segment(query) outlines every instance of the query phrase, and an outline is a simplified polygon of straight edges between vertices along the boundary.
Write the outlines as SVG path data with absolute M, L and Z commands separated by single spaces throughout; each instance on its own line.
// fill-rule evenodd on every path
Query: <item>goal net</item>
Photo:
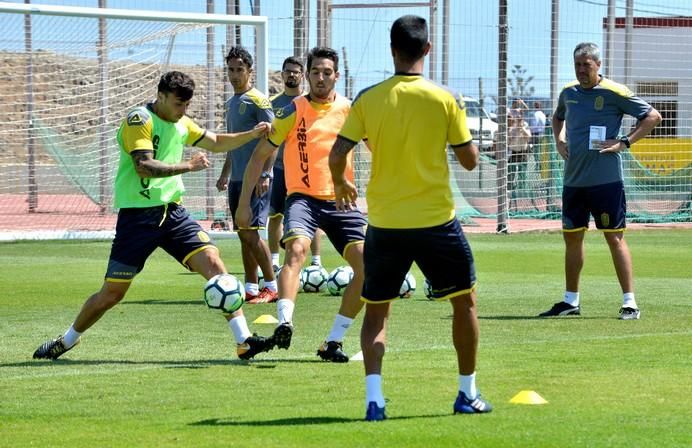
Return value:
M 192 76 L 197 88 L 188 113 L 201 127 L 224 133 L 224 101 L 228 96 L 223 57 L 226 47 L 242 34 L 251 37 L 256 46 L 244 44 L 255 56 L 258 89 L 268 92 L 266 32 L 266 17 L 170 13 L 91 8 L 8 5 L 0 8 L 4 32 L 0 38 L 0 59 L 2 63 L 3 94 L 0 99 L 3 118 L 0 125 L 0 239 L 106 237 L 113 233 L 116 215 L 113 205 L 113 182 L 118 164 L 119 151 L 115 136 L 122 119 L 130 108 L 154 100 L 160 75 L 169 70 L 180 70 Z M 217 217 L 226 218 L 227 201 L 225 195 L 216 191 L 215 183 L 225 155 L 212 154 L 212 169 L 185 175 L 185 205 L 196 219 L 211 221 Z

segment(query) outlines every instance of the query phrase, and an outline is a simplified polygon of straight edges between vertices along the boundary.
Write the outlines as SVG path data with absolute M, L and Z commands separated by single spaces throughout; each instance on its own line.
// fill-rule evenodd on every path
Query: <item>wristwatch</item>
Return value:
M 261 175 L 261 178 L 266 179 L 273 179 L 273 173 L 270 171 L 263 171 Z M 629 145 L 628 146 L 629 148 Z
M 629 149 L 631 145 L 631 143 L 628 137 L 629 136 L 621 136 L 619 140 Z

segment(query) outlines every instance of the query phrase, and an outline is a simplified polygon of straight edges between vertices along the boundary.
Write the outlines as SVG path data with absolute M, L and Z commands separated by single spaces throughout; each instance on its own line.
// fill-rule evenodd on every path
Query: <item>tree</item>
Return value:
M 514 78 L 508 80 L 511 88 L 512 97 L 517 97 L 524 98 L 532 96 L 534 92 L 534 87 L 528 85 L 535 78 L 531 76 L 526 77 L 527 70 L 520 65 L 514 65 L 511 71 Z

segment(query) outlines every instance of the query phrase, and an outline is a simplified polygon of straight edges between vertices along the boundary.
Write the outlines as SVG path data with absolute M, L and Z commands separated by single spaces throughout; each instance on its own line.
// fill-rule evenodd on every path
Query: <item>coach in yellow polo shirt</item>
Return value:
M 334 89 L 338 76 L 338 53 L 331 48 L 315 47 L 308 53 L 307 64 L 310 94 L 297 98 L 289 105 L 277 112 L 272 127 L 272 135 L 258 144 L 245 172 L 236 220 L 242 226 L 251 220 L 250 200 L 265 160 L 284 142 L 283 157 L 287 194 L 282 242 L 285 246 L 286 254 L 279 281 L 279 299 L 277 309 L 279 323 L 272 337 L 279 348 L 289 348 L 293 332 L 293 314 L 299 282 L 299 274 L 317 227 L 324 231 L 336 249 L 353 268 L 354 277 L 344 292 L 341 305 L 330 333 L 316 354 L 324 360 L 334 362 L 348 362 L 348 357 L 343 351 L 342 338 L 364 304 L 359 300 L 363 283 L 363 244 L 366 221 L 362 213 L 355 208 L 346 213 L 337 210 L 328 162 L 330 150 L 350 110 L 350 101 L 336 93 Z M 351 158 L 346 156 L 344 167 L 346 177 L 353 181 Z
M 386 327 L 392 301 L 398 298 L 399 287 L 414 260 L 431 283 L 434 295 L 438 300 L 449 299 L 453 308 L 453 338 L 458 360 L 459 389 L 453 409 L 455 413 L 482 413 L 491 411 L 490 404 L 481 399 L 475 385 L 475 371 L 478 330 L 474 290 L 476 279 L 472 252 L 457 220 L 450 186 L 446 147 L 449 142 L 461 165 L 470 170 L 477 166 L 479 155 L 467 126 L 463 101 L 448 91 L 422 78 L 424 59 L 431 47 L 425 19 L 415 16 L 404 16 L 395 21 L 391 29 L 391 49 L 395 70 L 394 76 L 361 92 L 355 99 L 350 113 L 330 154 L 330 164 L 338 207 L 347 210 L 356 202 L 357 190 L 344 174 L 347 158 L 355 143 L 367 135 L 372 155 L 371 177 L 367 187 L 368 227 L 365 244 L 365 279 L 362 297 L 367 304 L 361 335 L 366 377 L 366 421 L 385 420 L 385 405 L 381 387 L 381 370 L 385 344 Z

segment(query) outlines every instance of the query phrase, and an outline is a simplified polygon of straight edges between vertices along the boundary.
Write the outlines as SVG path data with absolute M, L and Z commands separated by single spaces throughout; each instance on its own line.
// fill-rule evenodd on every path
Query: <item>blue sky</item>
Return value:
M 452 0 L 450 19 L 450 86 L 472 96 L 479 96 L 479 78 L 481 78 L 486 96 L 497 91 L 497 1 Z M 388 30 L 393 20 L 404 14 L 428 15 L 428 8 L 334 9 L 332 29 L 332 46 L 340 51 L 344 48 L 348 56 L 349 69 L 357 91 L 390 75 L 392 68 L 388 47 Z M 533 79 L 530 84 L 538 96 L 549 96 L 550 28 L 551 0 L 509 0 L 509 65 L 520 64 Z M 602 21 L 607 12 L 607 0 L 561 0 L 560 5 L 559 71 L 560 84 L 572 80 L 571 51 L 579 41 L 593 41 L 602 45 L 603 37 Z M 262 0 L 262 14 L 269 16 L 270 48 L 270 68 L 277 69 L 284 58 L 292 52 L 293 0 Z M 206 12 L 206 0 L 149 0 L 143 3 L 132 0 L 107 0 L 107 7 L 196 12 Z M 634 0 L 635 16 L 692 15 L 692 6 L 690 0 Z M 97 7 L 97 0 L 76 0 L 72 1 L 36 0 L 31 3 Z M 251 0 L 241 0 L 241 14 L 251 14 Z M 619 0 L 617 4 L 617 16 L 625 16 L 625 0 Z M 225 13 L 225 0 L 216 0 L 215 5 L 216 13 Z M 198 61 L 186 56 L 186 63 L 204 63 L 204 54 L 197 54 Z M 243 33 L 244 42 L 252 43 L 252 35 L 248 28 Z M 315 25 L 313 20 L 309 44 L 315 44 Z M 311 0 L 311 14 L 314 18 L 316 12 L 315 1 Z M 379 3 L 373 0 L 359 0 L 358 3 Z M 333 0 L 334 4 L 348 3 L 348 0 Z M 441 49 L 441 40 L 437 40 L 436 47 Z M 204 39 L 204 33 L 199 33 L 198 39 Z M 0 16 L 4 22 L 7 16 Z

